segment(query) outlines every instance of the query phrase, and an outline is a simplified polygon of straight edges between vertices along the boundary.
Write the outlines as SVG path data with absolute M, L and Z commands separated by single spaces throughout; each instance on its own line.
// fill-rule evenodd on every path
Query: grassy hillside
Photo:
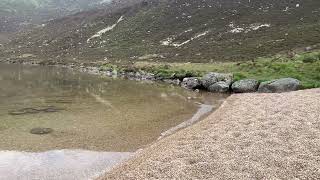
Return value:
M 30 53 L 42 58 L 58 61 L 94 62 L 95 61 L 132 63 L 139 61 L 162 62 L 198 62 L 245 61 L 282 52 L 291 56 L 293 49 L 320 44 L 320 0 L 291 0 L 285 1 L 267 0 L 263 1 L 257 0 L 208 0 L 204 1 L 172 0 L 156 0 L 144 1 L 140 0 L 128 4 L 124 2 L 116 8 L 87 11 L 49 22 L 43 27 L 38 28 L 20 35 L 10 44 L 5 47 L 4 56 L 12 56 L 12 52 L 16 52 L 13 58 L 22 54 Z M 121 16 L 121 21 L 117 22 Z

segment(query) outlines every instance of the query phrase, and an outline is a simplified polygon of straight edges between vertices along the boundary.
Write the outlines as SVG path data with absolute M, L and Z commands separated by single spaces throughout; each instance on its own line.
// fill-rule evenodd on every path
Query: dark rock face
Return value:
M 232 86 L 232 91 L 236 93 L 241 93 L 256 92 L 259 86 L 259 82 L 257 80 L 251 79 L 243 79 L 245 80 L 240 80 L 233 83 Z
M 258 89 L 258 92 L 263 93 L 277 93 L 293 91 L 299 90 L 300 85 L 300 81 L 296 79 L 292 78 L 281 78 L 283 79 L 272 80 L 274 81 L 269 81 L 261 83 Z
M 189 77 L 191 78 L 184 78 L 181 84 L 182 87 L 188 89 L 195 89 L 201 85 L 201 84 L 199 79 L 194 77 Z
M 202 86 L 206 89 L 211 92 L 225 92 L 229 91 L 229 88 L 233 80 L 233 74 L 227 74 L 210 72 L 202 77 L 201 82 Z
M 39 128 L 34 128 L 30 130 L 30 132 L 31 134 L 42 135 L 48 134 L 53 132 L 53 129 L 49 128 L 43 128 L 37 127 Z

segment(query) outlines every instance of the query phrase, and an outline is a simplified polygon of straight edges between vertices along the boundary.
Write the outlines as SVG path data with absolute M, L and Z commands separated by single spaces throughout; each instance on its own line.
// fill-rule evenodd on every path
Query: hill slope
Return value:
M 103 6 L 111 2 L 111 0 L 57 0 L 0 0 L 0 33 L 9 32 L 15 31 L 20 29 L 27 24 L 34 23 L 39 23 L 43 21 L 55 18 L 61 17 L 92 8 Z
M 19 36 L 7 46 L 4 56 L 11 56 L 13 51 L 18 54 L 31 53 L 43 58 L 55 60 L 77 59 L 82 62 L 107 60 L 113 62 L 153 59 L 154 61 L 185 62 L 241 61 L 286 51 L 296 48 L 309 46 L 320 43 L 320 0 L 295 0 L 287 1 L 267 0 L 263 1 L 257 0 L 205 0 L 201 1 L 175 0 L 160 0 L 138 1 L 123 1 L 109 8 L 84 12 L 48 22 L 45 26 L 34 29 Z

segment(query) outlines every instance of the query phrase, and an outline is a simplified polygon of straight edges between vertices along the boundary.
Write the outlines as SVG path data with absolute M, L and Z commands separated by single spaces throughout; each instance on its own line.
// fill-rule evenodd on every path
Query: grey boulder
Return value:
M 233 80 L 233 74 L 217 73 L 211 72 L 207 74 L 202 77 L 201 82 L 201 83 L 203 87 L 208 89 L 211 85 L 215 84 L 215 83 L 223 81 L 224 82 L 227 84 L 231 85 L 231 84 Z
M 229 91 L 229 89 L 230 85 L 228 83 L 221 81 L 216 83 L 215 83 L 210 86 L 209 86 L 207 90 L 211 92 L 224 93 Z
M 206 89 L 211 92 L 217 92 L 221 93 L 222 92 L 228 92 L 229 90 L 229 88 L 233 80 L 233 74 L 218 73 L 210 72 L 202 77 L 201 81 L 201 85 Z
M 198 88 L 201 84 L 199 79 L 194 77 L 189 77 L 191 78 L 184 78 L 182 82 L 181 83 L 181 87 L 188 89 L 194 89 Z
M 263 93 L 277 93 L 293 91 L 299 90 L 300 85 L 300 81 L 296 79 L 292 78 L 283 78 L 281 79 L 274 80 L 272 81 L 262 82 L 259 87 L 258 90 L 258 92 Z
M 259 86 L 259 82 L 257 80 L 251 79 L 243 79 L 245 80 L 240 80 L 233 83 L 231 87 L 233 92 L 237 93 L 241 93 L 256 92 Z

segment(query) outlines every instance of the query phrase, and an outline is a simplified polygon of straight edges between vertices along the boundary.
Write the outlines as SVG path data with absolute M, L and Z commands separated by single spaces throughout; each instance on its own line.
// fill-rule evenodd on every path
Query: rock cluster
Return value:
M 245 79 L 234 82 L 233 73 L 222 73 L 210 72 L 206 74 L 202 77 L 188 77 L 180 78 L 182 77 L 169 78 L 159 77 L 152 73 L 140 70 L 134 70 L 130 71 L 120 72 L 116 69 L 102 69 L 99 67 L 88 66 L 82 65 L 78 66 L 74 64 L 69 65 L 60 65 L 67 68 L 75 69 L 92 74 L 102 75 L 110 77 L 118 77 L 127 79 L 131 80 L 142 81 L 147 81 L 151 82 L 155 81 L 159 81 L 174 85 L 179 85 L 184 88 L 198 91 L 200 89 L 215 93 L 225 93 L 229 92 L 240 93 L 248 93 L 252 92 L 267 93 L 278 93 L 299 90 L 300 86 L 300 81 L 296 79 L 292 78 L 283 78 L 265 82 L 260 83 L 254 79 Z M 12 63 L 31 64 L 29 62 L 18 62 L 8 60 L 4 62 Z M 39 63 L 31 63 L 34 65 L 39 65 Z M 59 64 L 55 64 L 53 65 L 59 66 Z M 47 65 L 52 65 L 50 64 L 44 64 Z M 15 112 L 11 113 L 14 114 Z
M 219 93 L 233 92 L 236 93 L 248 93 L 252 92 L 269 93 L 278 93 L 298 90 L 300 86 L 300 81 L 296 79 L 291 78 L 287 78 L 277 79 L 276 80 L 259 83 L 256 79 L 245 79 L 233 82 L 233 74 L 217 73 L 211 72 L 200 78 L 196 77 L 192 77 L 184 78 L 182 82 L 181 81 L 181 86 L 187 89 L 204 89 L 210 92 Z

